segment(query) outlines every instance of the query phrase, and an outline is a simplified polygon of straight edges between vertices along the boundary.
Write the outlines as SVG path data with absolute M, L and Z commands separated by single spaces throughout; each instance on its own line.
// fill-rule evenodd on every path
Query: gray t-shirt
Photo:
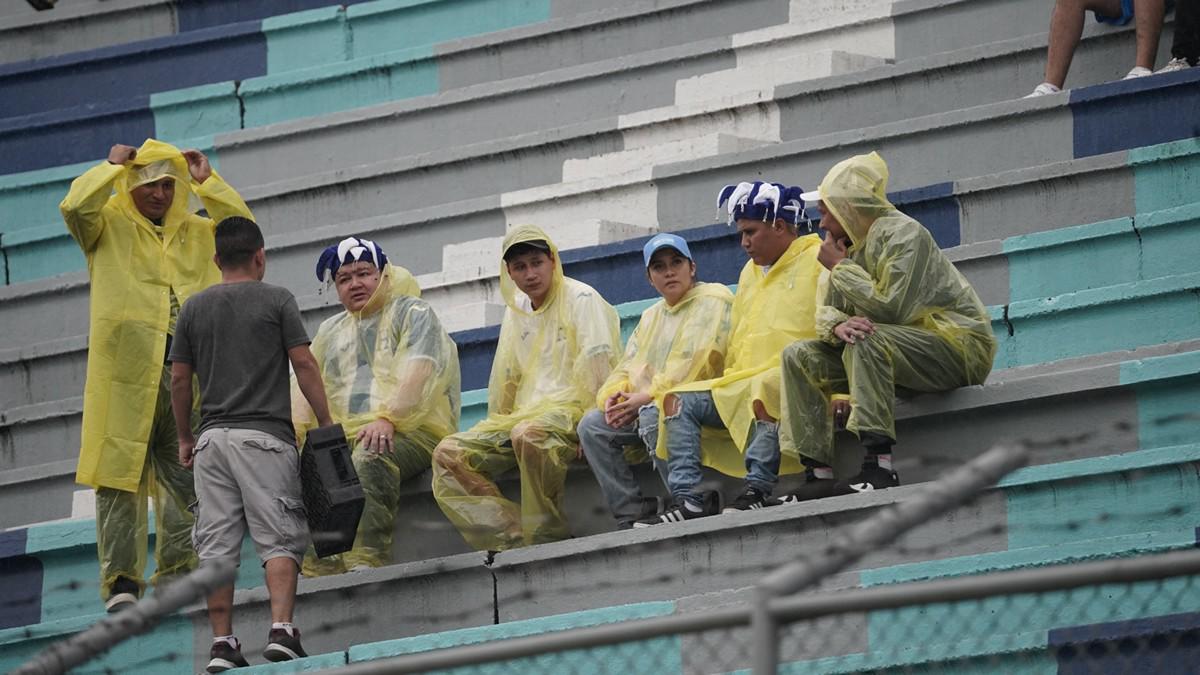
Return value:
M 286 289 L 260 282 L 240 282 L 213 286 L 189 298 L 181 308 L 168 360 L 192 364 L 198 376 L 201 392 L 201 432 L 210 428 L 226 427 L 264 431 L 292 445 L 296 443 L 290 408 L 288 349 L 310 343 L 293 295 Z

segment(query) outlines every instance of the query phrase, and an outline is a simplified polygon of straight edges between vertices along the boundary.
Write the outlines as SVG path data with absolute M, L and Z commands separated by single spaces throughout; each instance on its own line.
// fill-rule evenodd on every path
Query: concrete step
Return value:
M 6 3 L 0 15 L 0 64 L 52 57 L 75 51 L 106 47 L 136 40 L 155 38 L 173 34 L 176 30 L 175 2 L 171 0 L 77 0 L 58 3 L 53 11 L 36 12 L 28 3 Z
M 1003 307 L 1011 301 L 1059 295 L 1077 289 L 1119 285 L 1187 272 L 1196 246 L 1196 205 L 1190 204 L 1119 219 L 949 247 L 948 252 L 988 304 Z M 1184 197 L 1152 175 L 1187 176 L 1176 170 L 1191 144 L 1157 149 L 1154 162 L 1135 159 L 1132 172 L 1124 153 L 1095 160 L 1082 160 L 1010 174 L 1006 179 L 961 180 L 948 190 L 929 189 L 894 195 L 894 201 L 929 227 L 945 247 L 964 236 L 983 236 L 1067 224 L 1061 221 L 1078 214 L 1075 205 L 1087 203 L 1093 212 L 1129 210 L 1134 197 L 1113 185 L 1132 192 L 1135 181 L 1142 185 L 1137 202 L 1155 206 Z M 21 406 L 75 396 L 83 387 L 86 341 L 82 336 L 46 339 L 50 336 L 86 332 L 86 281 L 76 277 L 38 285 L 38 292 L 30 295 L 28 285 L 1 292 L 0 316 L 11 310 L 8 334 L 11 347 L 0 352 L 0 404 Z M 448 271 L 418 276 L 424 298 L 432 303 L 448 330 L 452 332 L 497 324 L 503 310 L 495 272 L 500 245 L 496 239 L 446 248 L 445 258 L 460 261 Z M 653 294 L 641 276 L 640 238 L 615 243 L 627 237 L 649 234 L 623 224 L 594 222 L 574 231 L 561 227 L 551 231 L 558 242 L 601 244 L 597 247 L 564 250 L 567 273 L 593 285 L 613 303 L 629 302 Z M 703 280 L 735 282 L 743 260 L 735 233 L 724 225 L 681 231 L 691 241 Z M 336 310 L 336 297 L 321 285 L 308 281 L 274 278 L 289 285 L 314 288 L 312 295 L 299 294 L 310 330 Z M 488 348 L 468 359 L 467 342 L 459 336 L 466 389 L 482 385 L 491 362 Z M 1046 203 L 1037 221 L 1006 217 L 982 206 L 1012 202 Z M 1071 185 L 1079 197 L 1062 203 L 1045 197 L 1060 194 L 1057 184 Z M 1078 269 L 1080 256 L 1097 256 L 1104 264 Z M 296 248 L 294 266 L 300 274 L 309 264 Z M 287 255 L 272 246 L 272 265 L 280 265 L 279 258 Z M 48 302 L 57 308 L 52 312 L 42 311 Z M 1110 174 L 1125 173 L 1116 181 Z M 1133 174 L 1151 176 L 1135 180 Z
M 350 650 L 351 657 L 368 658 L 642 616 L 703 609 L 728 603 L 769 570 L 834 537 L 841 529 L 878 509 L 911 497 L 921 486 L 911 485 L 872 494 L 828 499 L 801 505 L 703 519 L 675 526 L 606 534 L 501 553 L 489 567 L 480 552 L 394 565 L 372 571 L 301 581 L 297 615 L 309 653 L 324 654 Z M 1037 466 L 1019 471 L 973 502 L 916 529 L 891 548 L 874 552 L 824 584 L 825 589 L 898 583 L 902 581 L 1185 549 L 1196 545 L 1197 475 L 1200 448 L 1192 444 Z M 188 621 L 158 629 L 159 649 L 130 647 L 143 658 L 207 659 L 207 621 L 198 606 L 183 614 Z M 97 618 L 85 614 L 1 632 L 5 666 Z M 266 618 L 265 588 L 239 590 L 236 601 L 239 626 L 260 626 Z M 93 564 L 84 546 L 57 554 L 47 549 L 16 551 L 9 555 L 41 562 L 65 554 L 90 572 Z M 1116 612 L 1109 618 L 1119 619 L 1132 605 L 1113 601 L 1091 609 Z M 262 636 L 241 628 L 248 653 L 260 649 Z M 42 567 L 45 583 L 63 577 L 50 565 Z M 394 612 L 398 597 L 410 611 Z M 448 633 L 467 627 L 475 632 Z M 406 642 L 372 643 L 407 638 Z M 879 647 L 895 644 L 881 639 Z
M 945 466 L 984 451 L 990 443 L 1019 429 L 1029 438 L 1048 443 L 1036 462 L 1071 460 L 1092 453 L 1109 454 L 1137 447 L 1149 448 L 1185 442 L 1197 425 L 1189 416 L 1200 373 L 1196 332 L 1190 340 L 1065 359 L 1055 362 L 996 370 L 986 385 L 902 401 L 897 408 L 899 438 L 897 468 L 907 480 L 925 480 Z M 70 516 L 74 461 L 77 440 L 81 398 L 21 409 L 30 416 L 25 423 L 7 424 L 8 464 L 18 465 L 0 472 L 1 527 Z M 432 503 L 428 474 L 408 483 L 405 509 L 418 509 L 409 524 L 420 536 L 421 546 L 396 553 L 404 557 L 416 551 L 438 551 L 461 544 Z M 578 535 L 608 530 L 609 520 L 596 506 L 601 503 L 591 476 L 584 470 L 571 482 L 572 495 L 593 495 L 572 507 L 571 516 Z M 464 428 L 482 417 L 486 409 L 486 391 L 464 391 L 462 423 Z M 1064 437 L 1064 429 L 1094 428 L 1098 419 L 1105 420 L 1096 434 L 1060 447 L 1048 441 Z M 847 476 L 855 472 L 858 460 L 851 438 L 841 439 L 845 465 L 838 468 Z M 1048 340 L 1047 351 L 1061 352 L 1061 345 Z M 1032 319 L 1034 332 L 1045 330 Z M 400 541 L 415 535 L 406 530 Z
M 620 79 L 599 81 L 584 94 L 581 82 L 570 86 L 570 97 L 562 94 L 563 84 L 544 77 L 505 81 L 481 92 L 462 91 L 372 112 L 363 110 L 309 124 L 278 125 L 259 132 L 247 131 L 243 140 L 218 138 L 223 172 L 239 187 L 292 175 L 299 165 L 310 173 L 349 162 L 368 162 L 430 150 L 432 157 L 444 156 L 444 135 L 466 144 L 545 129 L 545 111 L 569 102 L 581 104 L 557 119 L 587 120 L 615 113 L 623 115 L 598 129 L 620 128 L 620 147 L 637 147 L 644 128 L 659 133 L 673 125 L 652 123 L 680 118 L 716 121 L 727 115 L 752 118 L 781 114 L 778 136 L 785 139 L 842 129 L 958 107 L 966 101 L 993 101 L 1021 95 L 1020 79 L 1031 79 L 1044 57 L 1044 37 L 1020 41 L 1021 63 L 1029 72 L 1022 76 L 1006 53 L 1015 46 L 970 49 L 950 60 L 943 55 L 930 61 L 873 70 L 867 79 L 844 78 L 822 79 L 813 89 L 775 91 L 775 99 L 785 104 L 782 113 L 756 109 L 763 103 L 754 101 L 725 113 L 710 107 L 683 107 L 625 119 L 627 113 L 673 102 L 658 95 L 666 85 L 695 73 L 671 72 L 663 83 L 640 71 L 613 70 Z M 71 179 L 86 167 L 75 166 L 0 179 L 0 202 L 13 208 L 0 209 L 0 230 L 37 228 L 62 233 L 55 207 Z M 1081 47 L 1076 74 L 1103 83 L 1111 74 L 1092 74 L 1088 65 L 1122 64 L 1130 36 L 1119 32 L 1088 38 Z M 813 29 L 801 34 L 851 42 L 857 48 L 881 38 L 864 36 L 854 23 L 841 32 Z M 504 215 L 494 212 L 494 201 L 483 199 L 490 212 L 471 219 L 463 226 L 497 228 Z M 485 100 L 493 122 L 483 126 L 472 123 Z M 182 98 L 172 104 L 179 110 L 196 109 L 196 102 Z M 675 66 L 695 63 L 672 53 L 664 61 Z M 629 96 L 614 98 L 610 95 L 614 84 L 630 91 Z M 1111 56 L 1093 58 L 1087 50 L 1103 46 Z M 822 106 L 814 109 L 812 91 L 821 91 Z M 863 97 L 892 96 L 889 100 L 858 100 Z M 964 97 L 960 87 L 972 85 L 971 96 Z M 638 196 L 641 202 L 654 201 L 652 193 Z M 78 254 L 70 267 L 83 268 Z M 219 109 L 204 114 L 221 116 Z M 797 48 L 809 46 L 802 39 Z M 845 108 L 834 101 L 846 100 Z

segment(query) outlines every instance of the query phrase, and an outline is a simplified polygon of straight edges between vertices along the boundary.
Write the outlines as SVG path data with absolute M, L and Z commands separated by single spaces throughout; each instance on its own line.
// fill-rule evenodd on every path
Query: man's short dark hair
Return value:
M 528 253 L 542 253 L 549 256 L 550 252 L 550 246 L 543 240 L 535 240 L 531 241 L 517 243 L 509 247 L 503 254 L 502 258 L 507 263 L 515 258 Z
M 258 250 L 264 248 L 264 241 L 260 228 L 254 221 L 238 216 L 233 216 L 220 221 L 216 227 L 215 238 L 216 254 L 221 267 L 236 268 L 243 267 L 248 264 Z

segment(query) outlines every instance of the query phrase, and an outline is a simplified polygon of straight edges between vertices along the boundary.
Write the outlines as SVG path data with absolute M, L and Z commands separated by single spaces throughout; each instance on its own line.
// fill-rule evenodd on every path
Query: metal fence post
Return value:
M 754 675 L 775 675 L 779 661 L 779 639 L 778 622 L 771 610 L 770 603 L 773 593 L 771 589 L 765 585 L 760 585 L 754 588 L 754 601 L 751 610 L 751 617 L 753 670 Z

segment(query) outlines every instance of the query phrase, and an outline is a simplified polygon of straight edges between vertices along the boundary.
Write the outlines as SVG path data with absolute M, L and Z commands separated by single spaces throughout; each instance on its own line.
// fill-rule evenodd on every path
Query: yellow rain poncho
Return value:
M 168 463 L 177 466 L 174 431 L 163 362 L 171 319 L 172 295 L 178 307 L 190 296 L 221 280 L 213 260 L 215 221 L 233 215 L 252 217 L 241 197 L 214 172 L 202 185 L 192 180 L 181 151 L 165 143 L 147 139 L 129 167 L 103 162 L 76 178 L 60 207 L 67 228 L 86 256 L 91 284 L 89 347 L 77 482 L 98 488 L 98 535 L 104 588 L 117 576 L 127 576 L 140 584 L 145 562 L 146 521 L 145 500 L 154 465 L 159 464 L 158 479 L 174 493 L 190 485 L 190 473 L 171 479 Z M 164 161 L 175 178 L 174 199 L 159 228 L 142 215 L 131 200 L 130 189 L 143 179 L 140 167 Z M 182 539 L 185 550 L 162 551 L 163 542 L 178 540 L 177 533 L 158 530 L 159 575 L 186 569 L 194 559 L 186 535 Z M 190 527 L 187 513 L 170 513 L 192 498 L 175 494 L 175 499 L 157 501 L 158 518 Z M 196 216 L 196 196 L 211 217 Z M 128 496 L 107 494 L 107 488 Z
M 695 382 L 675 388 L 673 392 L 710 391 L 726 429 L 702 428 L 701 455 L 704 464 L 730 476 L 743 477 L 746 473 L 743 453 L 755 420 L 754 401 L 761 401 L 768 415 L 778 420 L 780 413 L 780 354 L 785 346 L 797 340 L 815 338 L 816 288 L 821 267 L 815 258 L 821 241 L 814 234 L 797 238 L 767 273 L 752 261 L 747 262 L 740 275 L 732 311 L 732 328 L 724 373 L 719 378 Z M 785 457 L 780 470 L 781 475 L 803 470 L 794 460 Z M 666 427 L 660 426 L 657 455 L 666 460 Z
M 569 462 L 577 455 L 576 427 L 585 410 L 593 406 L 596 392 L 609 375 L 621 349 L 617 312 L 590 286 L 563 276 L 559 253 L 542 230 L 532 226 L 519 226 L 510 231 L 503 242 L 503 251 L 518 243 L 542 240 L 550 244 L 554 267 L 550 293 L 542 306 L 533 310 L 528 298 L 516 288 L 501 260 L 500 285 L 507 307 L 501 327 L 488 388 L 488 416 L 468 431 L 446 437 L 433 453 L 433 492 L 442 510 L 472 546 L 480 550 L 505 550 L 520 546 L 562 539 L 570 535 L 562 507 L 564 482 Z M 521 502 L 519 506 L 502 496 L 492 479 L 514 467 L 520 470 Z
M 366 499 L 353 548 L 345 554 L 318 560 L 311 548 L 303 566 L 306 576 L 335 573 L 357 566 L 379 567 L 390 563 L 395 519 L 401 496 L 400 483 L 429 469 L 432 451 L 440 439 L 456 431 L 460 412 L 460 373 L 457 348 L 428 303 L 419 299 L 420 289 L 411 274 L 403 268 L 386 264 L 379 283 L 368 303 L 358 313 L 344 311 L 322 322 L 310 347 L 320 367 L 332 419 L 343 425 Z M 393 452 L 378 456 L 358 448 L 357 435 L 365 426 L 381 418 L 394 425 Z M 293 377 L 293 417 L 300 440 L 316 425 L 315 418 Z
M 990 371 L 996 348 L 988 313 L 974 290 L 942 252 L 926 227 L 896 209 L 885 197 L 889 170 L 877 152 L 844 160 L 831 169 L 818 188 L 824 207 L 841 223 L 851 241 L 848 257 L 831 270 L 826 298 L 818 313 L 818 340 L 789 347 L 784 363 L 787 408 L 781 430 L 781 448 L 787 457 L 808 457 L 828 464 L 832 462 L 832 425 L 828 400 L 832 393 L 849 391 L 852 411 L 846 427 L 857 434 L 870 431 L 895 440 L 894 397 L 897 386 L 917 392 L 941 391 L 984 381 Z M 851 316 L 863 316 L 875 323 L 876 332 L 854 345 L 843 345 L 832 330 Z
M 627 343 L 623 358 L 597 394 L 595 406 L 603 411 L 607 398 L 618 392 L 644 392 L 653 397 L 660 410 L 665 394 L 680 384 L 719 376 L 723 371 L 731 324 L 731 308 L 734 296 L 724 285 L 712 283 L 698 283 L 672 307 L 663 299 L 645 310 Z

